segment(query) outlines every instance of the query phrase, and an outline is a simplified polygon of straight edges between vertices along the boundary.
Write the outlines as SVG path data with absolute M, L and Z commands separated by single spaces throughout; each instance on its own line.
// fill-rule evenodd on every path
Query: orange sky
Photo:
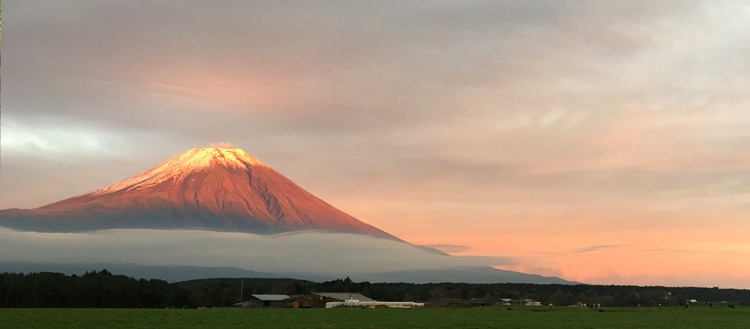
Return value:
M 653 215 L 631 220 L 627 218 L 611 218 L 606 214 L 594 214 L 566 217 L 559 214 L 542 212 L 516 220 L 504 221 L 495 218 L 515 217 L 512 209 L 496 210 L 496 216 L 479 211 L 471 216 L 487 216 L 488 220 L 480 221 L 472 220 L 456 221 L 450 210 L 436 211 L 434 216 L 392 217 L 378 209 L 380 202 L 354 202 L 343 207 L 363 219 L 414 243 L 433 246 L 455 255 L 468 255 L 510 257 L 515 264 L 496 268 L 560 277 L 580 282 L 606 284 L 681 285 L 747 287 L 750 281 L 746 273 L 750 272 L 750 243 L 747 239 L 748 225 L 737 225 L 747 220 L 743 217 L 718 219 L 696 215 L 696 219 Z M 525 207 L 521 206 L 519 212 L 526 212 Z

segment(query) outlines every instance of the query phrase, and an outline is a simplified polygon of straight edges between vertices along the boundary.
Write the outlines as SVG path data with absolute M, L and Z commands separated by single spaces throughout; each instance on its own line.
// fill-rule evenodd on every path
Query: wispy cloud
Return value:
M 472 248 L 467 246 L 462 245 L 446 244 L 430 244 L 425 246 L 429 247 L 434 248 L 442 251 L 448 253 L 457 253 L 472 250 Z
M 598 246 L 594 246 L 576 249 L 572 250 L 571 253 L 582 253 L 598 251 L 609 249 L 621 248 L 625 245 L 600 245 Z

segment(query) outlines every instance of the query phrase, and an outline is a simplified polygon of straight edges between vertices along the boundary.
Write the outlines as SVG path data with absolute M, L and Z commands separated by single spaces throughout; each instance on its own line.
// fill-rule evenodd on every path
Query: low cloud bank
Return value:
M 421 270 L 436 270 L 466 267 L 512 265 L 509 259 L 497 257 L 462 257 L 443 255 L 413 245 L 360 235 L 313 232 L 282 234 L 269 236 L 249 234 L 190 230 L 159 230 L 125 229 L 107 230 L 84 233 L 49 233 L 23 232 L 0 228 L 0 262 L 17 262 L 67 264 L 127 263 L 137 265 L 162 266 L 234 267 L 248 270 L 272 273 L 303 273 L 317 275 L 355 274 Z

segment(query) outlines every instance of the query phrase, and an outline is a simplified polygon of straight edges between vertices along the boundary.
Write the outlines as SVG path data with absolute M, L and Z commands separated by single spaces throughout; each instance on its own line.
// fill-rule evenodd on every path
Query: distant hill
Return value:
M 496 269 L 488 267 L 471 267 L 454 269 L 414 271 L 401 271 L 367 274 L 352 274 L 345 273 L 327 275 L 289 272 L 283 273 L 269 273 L 247 270 L 231 267 L 162 266 L 149 266 L 129 264 L 109 264 L 105 263 L 91 264 L 52 264 L 13 262 L 0 262 L 0 272 L 30 273 L 37 272 L 55 272 L 70 275 L 74 274 L 81 275 L 86 272 L 105 269 L 114 274 L 124 275 L 140 279 L 159 279 L 171 282 L 218 278 L 289 278 L 314 281 L 326 281 L 349 276 L 356 280 L 375 282 L 399 282 L 422 283 L 453 282 L 478 283 L 528 283 L 551 284 L 577 284 L 555 277 L 546 277 Z
M 253 278 L 276 278 L 281 277 L 273 274 L 228 267 L 216 267 L 212 268 L 206 267 L 184 266 L 148 266 L 129 264 L 51 264 L 13 262 L 0 262 L 0 272 L 22 273 L 54 272 L 69 275 L 81 275 L 87 272 L 98 271 L 105 269 L 114 274 L 124 275 L 138 279 L 160 279 L 169 282 L 173 282 L 211 278 L 240 278 L 244 277 Z
M 419 270 L 401 271 L 369 274 L 362 278 L 357 277 L 357 279 L 366 280 L 373 282 L 400 282 L 423 283 L 452 282 L 479 283 L 522 283 L 545 284 L 578 284 L 577 282 L 569 281 L 556 277 L 546 277 L 537 275 L 497 269 L 490 267 L 463 267 L 461 268 L 456 268 L 436 270 Z

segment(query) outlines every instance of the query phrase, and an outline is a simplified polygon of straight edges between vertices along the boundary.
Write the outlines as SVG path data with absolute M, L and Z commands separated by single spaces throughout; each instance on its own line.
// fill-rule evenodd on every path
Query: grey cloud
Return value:
M 301 272 L 318 275 L 337 275 L 343 273 L 374 273 L 395 271 L 430 270 L 513 264 L 510 260 L 500 257 L 460 257 L 434 253 L 406 243 L 389 241 L 365 236 L 311 232 L 263 236 L 249 234 L 200 231 L 162 230 L 109 230 L 86 233 L 41 233 L 12 231 L 0 228 L 0 262 L 13 262 L 69 264 L 123 263 L 139 265 L 199 266 L 204 267 L 235 267 L 250 270 L 273 273 L 286 273 Z
M 238 4 L 197 2 L 187 5 L 82 2 L 72 9 L 55 2 L 35 2 L 27 8 L 19 5 L 21 33 L 9 43 L 19 43 L 17 50 L 6 55 L 17 64 L 9 67 L 10 80 L 31 80 L 24 90 L 37 91 L 40 83 L 58 99 L 84 92 L 81 97 L 88 101 L 100 94 L 84 87 L 61 89 L 69 85 L 37 78 L 51 70 L 58 72 L 57 79 L 81 75 L 80 80 L 90 79 L 88 87 L 101 80 L 126 85 L 136 83 L 133 76 L 148 72 L 178 72 L 197 65 L 210 67 L 204 78 L 208 80 L 231 72 L 247 79 L 257 76 L 280 78 L 289 89 L 290 98 L 301 97 L 295 92 L 311 83 L 324 86 L 320 91 L 334 97 L 323 102 L 307 101 L 304 106 L 316 109 L 314 116 L 298 115 L 279 118 L 284 123 L 291 123 L 295 128 L 329 130 L 348 129 L 383 129 L 385 124 L 410 126 L 415 123 L 455 115 L 455 97 L 464 97 L 467 91 L 488 84 L 495 88 L 498 82 L 513 84 L 524 78 L 544 79 L 565 67 L 558 62 L 533 61 L 547 55 L 546 48 L 567 43 L 548 43 L 549 32 L 564 29 L 572 21 L 593 24 L 591 17 L 615 15 L 622 17 L 629 11 L 644 14 L 657 7 L 645 1 L 627 8 L 613 8 L 585 2 L 541 2 L 532 4 L 506 1 L 463 3 L 409 3 L 376 7 L 370 4 L 356 3 L 345 7 L 323 2 L 307 5 L 284 3 L 248 3 Z M 64 110 L 71 114 L 91 114 L 96 109 L 77 106 Z M 100 117 L 118 122 L 125 112 L 147 113 L 133 109 Z M 652 15 L 632 15 L 630 20 L 659 18 Z M 51 51 L 59 55 L 55 61 L 40 56 Z M 286 19 L 268 19 L 281 12 Z M 575 34 L 571 38 L 580 43 L 586 40 Z M 51 13 L 66 13 L 50 20 Z M 540 48 L 544 53 L 525 54 Z M 91 105 L 107 105 L 106 100 Z M 52 111 L 41 106 L 38 111 Z M 671 2 L 673 8 L 682 2 Z M 599 43 L 586 41 L 592 47 Z M 574 66 L 586 65 L 583 60 Z
M 576 249 L 575 249 L 570 252 L 575 253 L 581 253 L 597 251 L 609 249 L 621 248 L 624 245 L 600 245 L 598 246 L 594 246 Z
M 445 244 L 431 244 L 425 246 L 433 248 L 443 251 L 447 253 L 452 253 L 463 252 L 468 251 L 472 249 L 471 247 L 461 245 Z

